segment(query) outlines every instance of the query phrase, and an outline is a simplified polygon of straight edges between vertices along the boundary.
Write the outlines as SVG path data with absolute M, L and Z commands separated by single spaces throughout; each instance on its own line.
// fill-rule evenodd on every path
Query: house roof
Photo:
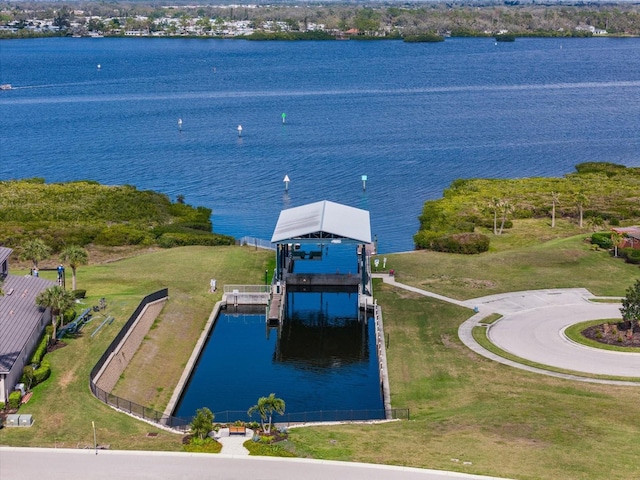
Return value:
M 271 241 L 273 243 L 371 243 L 371 235 L 370 220 L 368 211 L 328 201 L 321 201 L 281 211 Z
M 0 247 L 0 264 L 9 258 L 13 250 L 9 248 L 5 247 Z
M 38 277 L 8 275 L 3 284 L 4 296 L 0 297 L 0 373 L 9 373 L 29 338 L 40 323 L 43 313 L 41 309 L 35 303 L 35 299 L 39 292 L 55 284 L 54 282 Z
M 640 226 L 633 226 L 629 227 L 618 227 L 612 228 L 612 232 L 613 231 L 617 233 L 622 234 L 628 237 L 640 240 Z

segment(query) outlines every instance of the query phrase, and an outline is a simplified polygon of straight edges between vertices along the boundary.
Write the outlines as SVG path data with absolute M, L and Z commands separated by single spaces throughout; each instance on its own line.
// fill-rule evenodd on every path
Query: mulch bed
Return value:
M 581 332 L 583 336 L 599 343 L 625 347 L 640 348 L 640 327 L 636 325 L 629 327 L 628 322 L 621 322 L 617 323 L 607 323 L 590 327 Z

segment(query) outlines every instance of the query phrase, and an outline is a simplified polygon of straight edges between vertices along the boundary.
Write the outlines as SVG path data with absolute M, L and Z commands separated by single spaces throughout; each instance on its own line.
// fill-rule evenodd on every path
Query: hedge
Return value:
M 476 254 L 488 251 L 490 242 L 489 238 L 486 235 L 474 233 L 461 233 L 448 235 L 434 239 L 431 244 L 431 249 L 442 252 L 466 254 Z
M 627 263 L 634 264 L 640 264 L 640 249 L 636 249 L 628 247 L 621 250 L 621 255 Z
M 17 390 L 10 392 L 8 402 L 9 408 L 14 409 L 18 409 L 20 405 L 22 397 L 22 393 L 18 390 Z
M 45 334 L 41 339 L 38 345 L 31 358 L 30 363 L 39 365 L 41 363 L 44 356 L 47 352 L 47 348 L 49 339 L 49 335 Z
M 597 232 L 592 234 L 591 239 L 591 243 L 599 246 L 604 249 L 609 249 L 613 247 L 613 243 L 611 239 L 611 232 Z

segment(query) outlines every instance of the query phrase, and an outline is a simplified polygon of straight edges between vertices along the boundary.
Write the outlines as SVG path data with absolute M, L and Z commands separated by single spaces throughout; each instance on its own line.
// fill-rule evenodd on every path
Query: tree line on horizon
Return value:
M 292 5 L 287 3 L 246 5 L 185 5 L 161 6 L 144 2 L 117 3 L 91 2 L 29 2 L 9 4 L 0 9 L 0 26 L 16 20 L 26 22 L 32 18 L 52 18 L 57 26 L 65 27 L 74 21 L 79 22 L 88 31 L 108 31 L 111 27 L 146 30 L 151 31 L 159 27 L 152 22 L 158 19 L 168 17 L 179 19 L 198 19 L 204 28 L 211 27 L 216 22 L 249 21 L 258 30 L 262 30 L 267 22 L 283 22 L 291 32 L 306 31 L 309 24 L 323 24 L 326 31 L 347 31 L 354 28 L 362 36 L 389 36 L 393 37 L 431 33 L 456 36 L 485 36 L 506 31 L 519 36 L 590 36 L 591 32 L 576 27 L 591 27 L 606 31 L 609 35 L 626 36 L 640 35 L 640 5 L 625 2 L 601 4 L 565 3 L 551 3 L 543 5 L 528 2 L 508 1 L 503 3 L 487 2 L 482 4 L 437 2 L 410 4 L 384 4 L 373 6 L 362 4 L 341 3 Z M 115 17 L 117 25 L 109 25 Z M 11 36 L 6 32 L 0 32 L 1 36 Z

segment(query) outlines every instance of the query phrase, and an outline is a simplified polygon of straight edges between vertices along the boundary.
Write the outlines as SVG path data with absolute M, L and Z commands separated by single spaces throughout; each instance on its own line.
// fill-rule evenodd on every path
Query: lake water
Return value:
M 182 193 L 188 203 L 213 208 L 214 231 L 239 237 L 245 235 L 270 239 L 281 209 L 326 199 L 369 210 L 380 252 L 411 250 L 423 201 L 437 198 L 455 178 L 488 177 L 561 176 L 583 161 L 607 161 L 640 167 L 640 39 L 518 39 L 513 43 L 496 43 L 490 39 L 449 39 L 439 44 L 408 44 L 398 41 L 360 42 L 252 42 L 235 40 L 62 38 L 0 41 L 0 83 L 12 83 L 14 90 L 0 92 L 0 179 L 40 176 L 51 182 L 91 178 L 105 184 L 130 184 L 167 193 L 173 200 Z M 284 193 L 283 176 L 291 177 L 289 194 Z M 360 176 L 369 176 L 364 192 Z M 236 129 L 240 123 L 244 130 L 240 139 Z

